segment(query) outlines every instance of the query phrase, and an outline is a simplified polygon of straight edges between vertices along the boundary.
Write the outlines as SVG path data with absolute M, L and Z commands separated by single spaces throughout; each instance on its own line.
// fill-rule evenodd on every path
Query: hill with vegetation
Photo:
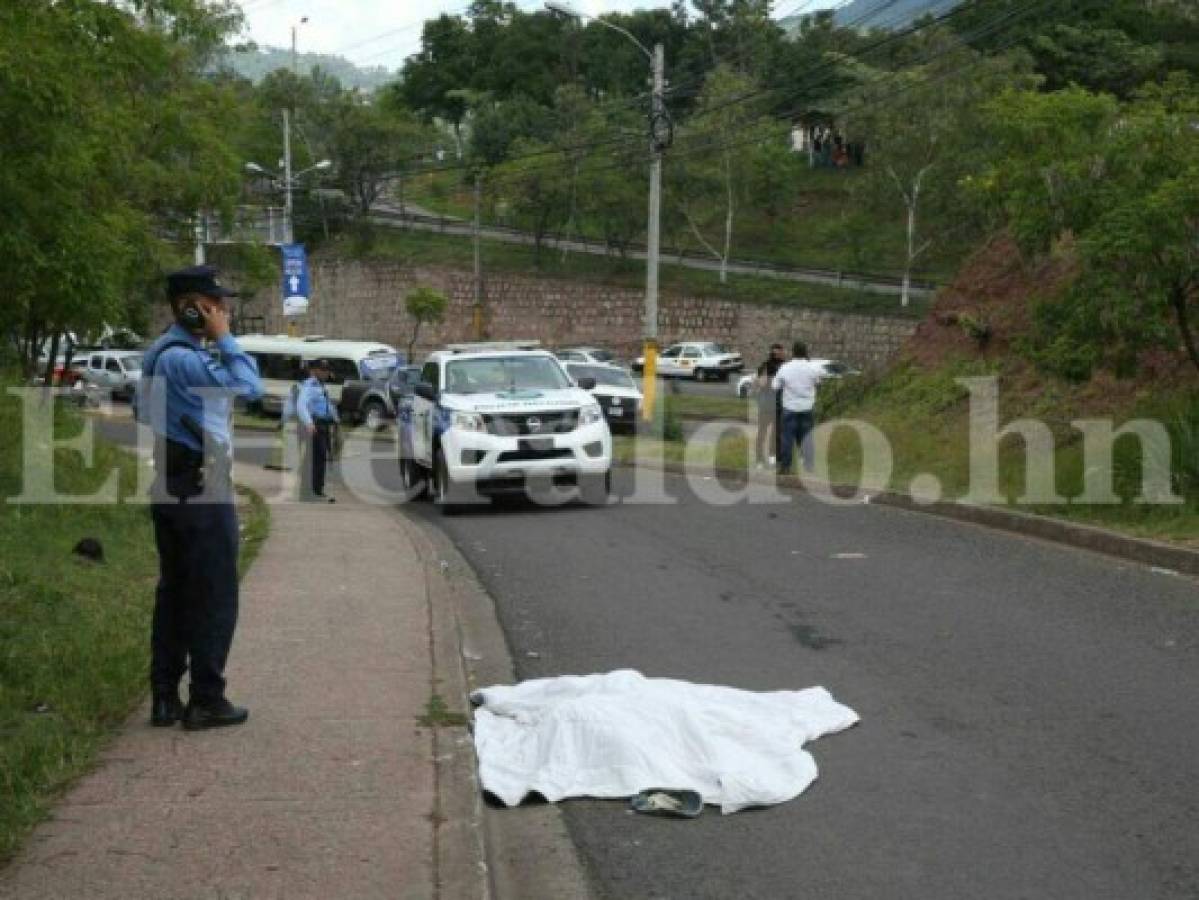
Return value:
M 367 93 L 373 92 L 396 78 L 396 73 L 382 66 L 359 66 L 342 56 L 307 52 L 299 52 L 295 59 L 295 72 L 305 76 L 318 69 L 348 88 L 355 88 Z M 217 64 L 221 67 L 225 67 L 258 85 L 270 73 L 280 70 L 292 71 L 293 61 L 290 49 L 267 46 L 253 46 L 231 50 L 220 57 Z
M 831 14 L 810 17 L 789 35 L 772 18 L 766 0 L 709 0 L 606 17 L 642 45 L 664 44 L 669 85 L 654 131 L 663 146 L 662 244 L 710 257 L 725 285 L 738 279 L 723 263 L 739 258 L 948 282 L 971 252 L 1007 228 L 1030 256 L 1050 254 L 1067 232 L 1075 236 L 1086 289 L 1040 314 L 1039 362 L 1075 376 L 1109 365 L 1127 365 L 1132 349 L 1189 327 L 1192 293 L 1180 271 L 1194 213 L 1184 141 L 1164 127 L 1183 127 L 1199 89 L 1199 24 L 1192 4 L 1152 0 L 967 0 L 939 17 L 933 0 L 917 23 L 885 32 L 842 27 Z M 400 76 L 366 97 L 321 67 L 302 75 L 277 67 L 254 82 L 219 68 L 240 23 L 200 0 L 180 0 L 151 24 L 110 3 L 75 3 L 0 7 L 0 147 L 9 163 L 0 174 L 0 251 L 10 263 L 9 300 L 0 310 L 0 327 L 29 367 L 45 334 L 144 322 L 163 270 L 191 257 L 194 210 L 229 218 L 237 205 L 283 205 L 277 179 L 247 176 L 247 159 L 270 167 L 281 155 L 280 109 L 291 109 L 297 238 L 312 246 L 361 230 L 382 198 L 470 216 L 477 178 L 484 220 L 532 233 L 598 237 L 618 261 L 646 238 L 646 193 L 651 159 L 645 59 L 633 40 L 595 20 L 574 21 L 489 0 L 430 20 Z M 1137 217 L 1152 240 L 1121 242 L 1117 222 L 1091 217 L 1097 209 Z M 277 262 L 269 251 L 241 245 L 247 279 L 268 279 Z M 1144 127 L 1115 129 L 1131 113 Z M 91 40 L 102 18 L 106 40 Z M 536 247 L 532 266 L 548 264 Z

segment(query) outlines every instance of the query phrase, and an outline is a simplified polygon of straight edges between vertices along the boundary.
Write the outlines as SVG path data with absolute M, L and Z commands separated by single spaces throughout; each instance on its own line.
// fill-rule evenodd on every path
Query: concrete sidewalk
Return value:
M 131 718 L 92 774 L 78 782 L 0 878 L 2 898 L 110 898 L 114 900 L 218 898 L 415 898 L 487 896 L 488 885 L 470 740 L 463 727 L 432 730 L 417 723 L 432 693 L 439 692 L 451 709 L 462 710 L 466 686 L 460 676 L 435 669 L 438 647 L 457 664 L 461 656 L 452 627 L 430 601 L 429 559 L 422 556 L 415 527 L 387 508 L 362 503 L 343 494 L 336 505 L 272 502 L 272 532 L 242 586 L 241 616 L 228 672 L 230 698 L 251 708 L 246 726 L 198 733 L 148 727 L 148 705 Z M 239 465 L 237 479 L 269 497 L 280 494 L 278 474 Z

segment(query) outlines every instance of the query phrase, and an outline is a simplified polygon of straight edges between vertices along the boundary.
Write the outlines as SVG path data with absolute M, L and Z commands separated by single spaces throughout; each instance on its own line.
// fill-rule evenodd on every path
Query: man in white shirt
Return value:
M 814 426 L 813 408 L 815 404 L 817 384 L 827 376 L 824 365 L 810 361 L 806 344 L 797 341 L 793 346 L 793 358 L 779 368 L 772 382 L 772 387 L 781 393 L 782 419 L 779 443 L 778 470 L 780 474 L 789 474 L 792 466 L 792 456 L 795 443 L 799 444 L 805 472 L 813 469 L 813 452 L 809 436 Z

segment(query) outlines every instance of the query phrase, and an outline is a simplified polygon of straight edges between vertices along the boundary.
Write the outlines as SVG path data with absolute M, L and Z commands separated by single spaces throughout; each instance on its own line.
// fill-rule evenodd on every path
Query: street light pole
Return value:
M 643 321 L 643 390 L 642 417 L 647 422 L 653 420 L 656 395 L 656 372 L 658 341 L 658 290 L 662 164 L 663 152 L 670 141 L 670 126 L 664 103 L 664 45 L 656 43 L 652 53 L 629 31 L 609 21 L 580 13 L 561 0 L 545 0 L 545 8 L 555 14 L 578 20 L 588 18 L 602 26 L 621 34 L 641 50 L 650 62 L 652 77 L 651 113 L 649 123 L 651 162 L 647 234 L 647 266 Z
M 293 185 L 290 134 L 290 114 L 288 109 L 284 107 L 283 112 L 284 163 L 285 218 L 284 226 L 285 236 L 285 242 L 289 244 L 294 242 L 292 189 Z
M 299 26 L 308 23 L 308 16 L 302 16 L 298 23 L 291 26 L 291 68 L 293 75 L 298 74 L 297 69 L 297 31 Z
M 656 368 L 658 345 L 658 290 L 661 190 L 663 146 L 656 127 L 664 113 L 664 48 L 662 43 L 656 43 L 652 59 L 652 90 L 650 126 L 651 162 L 647 239 L 647 258 L 646 287 L 643 332 L 644 339 L 643 358 L 643 395 L 642 416 L 645 421 L 652 421 L 656 397 Z

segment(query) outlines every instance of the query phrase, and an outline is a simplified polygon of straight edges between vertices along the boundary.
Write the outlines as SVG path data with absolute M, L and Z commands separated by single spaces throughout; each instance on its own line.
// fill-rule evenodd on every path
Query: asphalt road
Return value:
M 821 777 L 805 795 L 778 807 L 726 817 L 711 809 L 697 821 L 648 819 L 627 814 L 620 802 L 570 801 L 564 807 L 569 826 L 602 892 L 610 897 L 831 898 L 1196 898 L 1199 887 L 1199 588 L 1194 582 L 1084 553 L 915 514 L 875 507 L 832 508 L 801 496 L 785 506 L 708 506 L 670 477 L 678 505 L 548 509 L 513 505 L 439 521 L 494 594 L 521 678 L 632 667 L 656 675 L 763 690 L 823 685 L 863 716 L 859 727 L 811 744 Z
M 1119 561 L 922 515 L 873 506 L 829 507 L 802 495 L 783 505 L 712 506 L 697 499 L 680 478 L 664 479 L 673 504 L 551 509 L 512 503 L 445 519 L 427 504 L 407 504 L 403 510 L 444 527 L 493 595 L 521 678 L 635 667 L 644 673 L 759 690 L 824 686 L 863 716 L 860 726 L 810 744 L 821 776 L 803 796 L 777 807 L 722 817 L 712 808 L 694 822 L 632 816 L 619 802 L 569 801 L 562 808 L 600 893 L 613 898 L 1086 898 L 1196 898 L 1199 892 L 1199 584 Z M 369 462 L 353 449 L 342 467 L 358 478 Z M 385 484 L 395 484 L 392 463 L 374 463 Z M 621 472 L 617 493 L 629 493 L 631 473 Z

